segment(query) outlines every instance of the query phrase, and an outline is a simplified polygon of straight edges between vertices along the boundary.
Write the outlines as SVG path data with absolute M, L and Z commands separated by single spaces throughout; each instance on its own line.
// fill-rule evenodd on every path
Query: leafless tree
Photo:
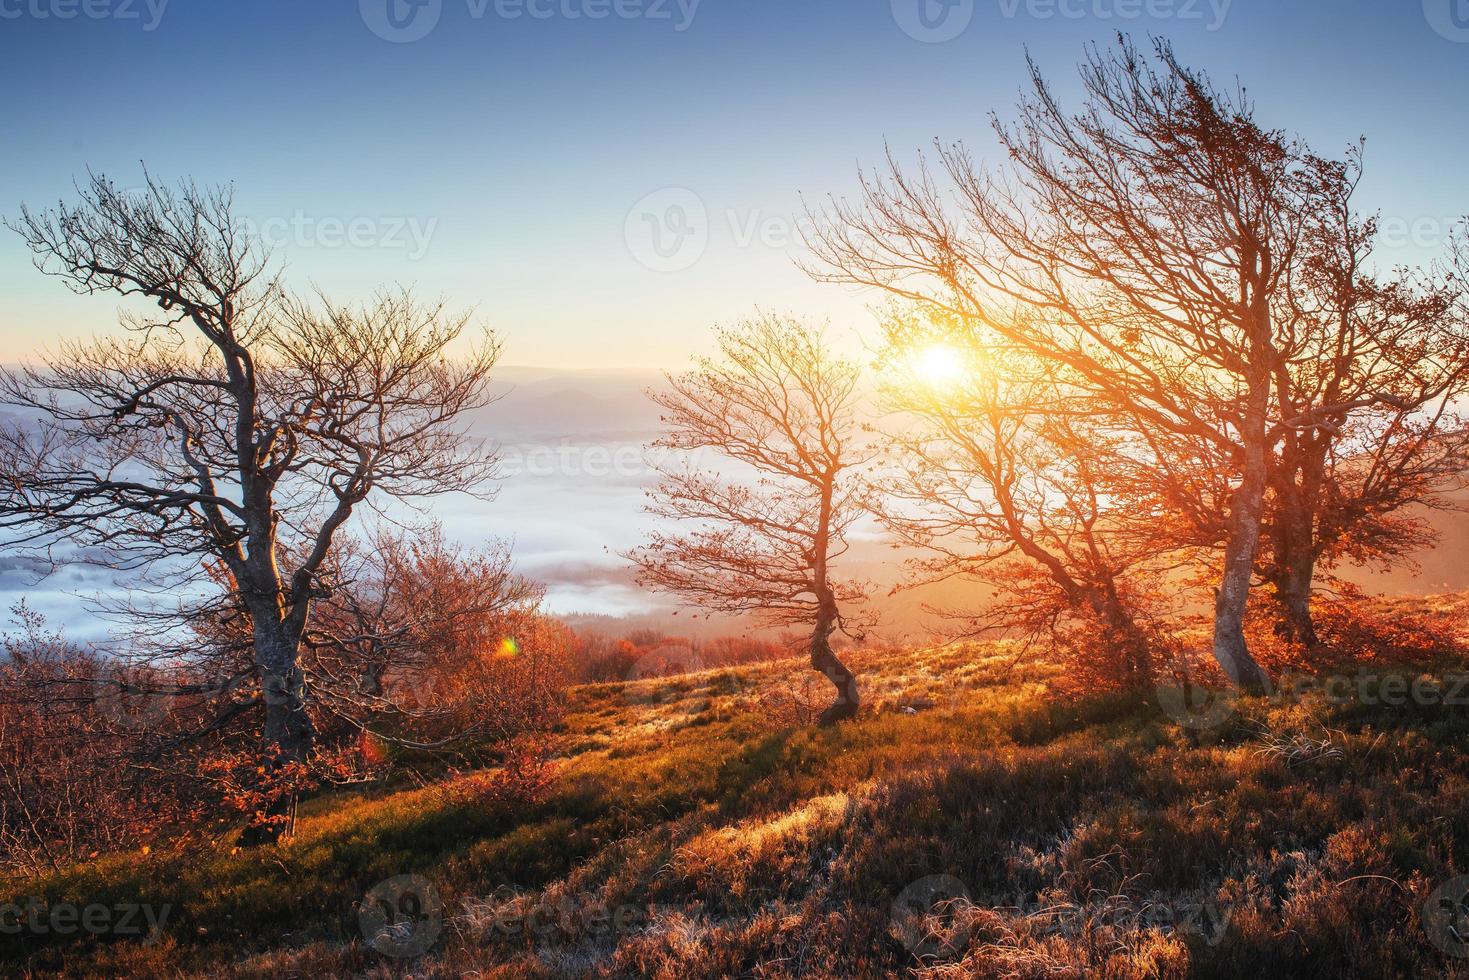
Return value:
M 383 292 L 361 309 L 291 296 L 268 272 L 268 262 L 233 210 L 231 193 L 184 184 L 175 190 L 151 179 L 142 193 L 122 193 L 105 177 L 93 176 L 75 204 L 25 211 L 13 225 L 35 255 L 37 266 L 81 294 L 112 293 L 157 306 L 153 313 L 128 316 L 124 333 L 61 346 L 41 363 L 0 376 L 0 399 L 31 415 L 0 433 L 0 525 L 16 537 L 14 547 L 101 562 L 117 570 L 163 570 L 178 577 L 216 563 L 248 619 L 254 692 L 230 710 L 261 710 L 264 746 L 279 760 L 302 763 L 310 754 L 312 738 L 300 653 L 312 606 L 327 588 L 322 576 L 341 531 L 363 503 L 383 497 L 411 498 L 480 488 L 493 471 L 493 457 L 466 438 L 465 413 L 485 404 L 498 346 L 489 334 L 453 358 L 448 348 L 466 332 L 468 320 L 399 292 Z
M 1279 424 L 1273 381 L 1282 364 L 1281 319 L 1291 306 L 1287 283 L 1301 270 L 1308 232 L 1323 206 L 1329 168 L 1293 139 L 1258 125 L 1246 97 L 1221 93 L 1207 78 L 1181 65 L 1164 42 L 1148 58 L 1124 37 L 1112 52 L 1092 51 L 1081 69 L 1086 105 L 1074 115 L 1064 110 L 1035 65 L 1014 126 L 994 124 L 1010 164 L 1003 180 L 981 171 L 963 146 L 939 146 L 937 158 L 955 193 L 952 205 L 927 167 L 908 173 L 892 161 L 885 177 L 864 178 L 861 203 L 836 202 L 815 217 L 813 273 L 822 279 L 877 287 L 991 329 L 1019 350 L 1065 367 L 1099 407 L 1163 438 L 1197 443 L 1228 464 L 1230 479 L 1215 607 L 1213 653 L 1228 676 L 1241 686 L 1260 687 L 1266 678 L 1245 644 L 1243 625 L 1265 513 L 1274 425 Z
M 1132 433 L 1110 429 L 1108 416 L 1095 410 L 1084 389 L 1069 383 L 1064 369 L 994 343 L 977 347 L 982 335 L 918 315 L 890 317 L 885 326 L 883 399 L 892 451 L 877 486 L 876 507 L 900 543 L 919 549 L 911 564 L 918 583 L 961 577 L 979 580 L 997 590 L 997 601 L 984 611 L 944 610 L 963 636 L 1002 630 L 1061 641 L 1085 635 L 1074 664 L 1087 681 L 1139 686 L 1152 682 L 1154 651 L 1146 616 L 1153 604 L 1144 593 L 1171 560 L 1188 549 L 1145 493 L 1151 479 L 1138 480 L 1138 472 L 1151 458 Z M 954 377 L 926 378 L 912 366 L 936 345 L 958 361 Z
M 720 612 L 753 613 L 769 624 L 810 624 L 809 660 L 836 688 L 836 699 L 819 717 L 824 726 L 855 715 L 860 703 L 856 677 L 832 651 L 831 639 L 838 630 L 859 635 L 861 626 L 852 608 L 867 596 L 866 584 L 837 577 L 833 567 L 848 550 L 847 532 L 864 514 L 859 467 L 865 462 L 856 417 L 859 371 L 856 365 L 831 354 L 821 331 L 793 320 L 767 316 L 718 333 L 719 357 L 701 359 L 695 370 L 668 378 L 668 390 L 649 393 L 663 411 L 664 434 L 653 447 L 680 453 L 715 453 L 722 465 L 664 467 L 647 511 L 659 517 L 695 525 L 686 533 L 653 532 L 647 545 L 631 553 L 642 583 Z
M 1320 165 L 1320 190 L 1313 196 L 1325 205 L 1308 228 L 1304 262 L 1289 282 L 1278 328 L 1280 354 L 1275 372 L 1270 489 L 1261 570 L 1281 609 L 1282 634 L 1309 647 L 1318 642 L 1310 604 L 1317 565 L 1352 560 L 1395 560 L 1432 537 L 1423 513 L 1448 502 L 1447 492 L 1461 485 L 1469 454 L 1462 404 L 1469 391 L 1469 320 L 1464 313 L 1464 285 L 1451 268 L 1429 273 L 1401 267 L 1378 273 L 1370 267 L 1378 222 L 1358 215 L 1352 201 L 1362 170 L 1356 149 L 1342 163 Z

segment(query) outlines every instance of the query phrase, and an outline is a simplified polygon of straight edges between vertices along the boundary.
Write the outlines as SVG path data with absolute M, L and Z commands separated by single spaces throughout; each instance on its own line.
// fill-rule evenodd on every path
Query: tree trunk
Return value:
M 818 626 L 812 635 L 810 646 L 810 661 L 813 668 L 826 676 L 836 690 L 836 699 L 819 715 L 818 724 L 824 728 L 844 719 L 853 717 L 858 713 L 860 702 L 856 677 L 835 655 L 831 649 L 829 641 L 831 626 Z
M 1315 561 L 1312 547 L 1308 541 L 1302 539 L 1299 531 L 1287 527 L 1284 531 L 1285 541 L 1277 556 L 1272 583 L 1281 618 L 1278 631 L 1284 639 L 1301 644 L 1309 649 L 1320 645 L 1311 608 Z
M 1276 484 L 1277 511 L 1273 536 L 1274 554 L 1269 576 L 1280 615 L 1277 631 L 1282 638 L 1311 648 L 1320 644 L 1310 606 L 1318 544 L 1316 537 L 1316 506 L 1320 505 L 1325 440 L 1311 440 L 1297 434 L 1286 441 L 1281 460 L 1282 477 Z
M 290 764 L 307 764 L 314 739 L 314 729 L 306 709 L 304 676 L 297 661 L 298 646 L 282 629 L 257 627 L 255 640 L 265 709 L 263 741 L 268 779 Z M 293 831 L 297 798 L 293 793 L 278 797 L 266 807 L 264 823 L 246 829 L 239 840 L 244 846 L 274 842 Z
M 1268 685 L 1268 678 L 1249 651 L 1243 631 L 1261 535 L 1265 498 L 1270 472 L 1270 445 L 1267 433 L 1275 355 L 1269 301 L 1263 285 L 1271 280 L 1271 256 L 1252 235 L 1241 236 L 1241 325 L 1249 336 L 1249 354 L 1244 377 L 1247 386 L 1239 435 L 1242 469 L 1241 480 L 1230 501 L 1223 570 L 1216 595 L 1213 652 L 1218 663 L 1233 684 L 1247 690 L 1262 690 Z
M 824 727 L 857 715 L 860 705 L 856 676 L 834 655 L 830 645 L 830 638 L 837 628 L 839 617 L 838 605 L 828 580 L 828 553 L 836 470 L 826 473 L 822 484 L 817 526 L 812 555 L 813 588 L 817 601 L 816 620 L 810 640 L 810 660 L 812 668 L 825 675 L 836 689 L 836 700 L 818 717 L 818 724 Z
M 267 748 L 273 750 L 282 762 L 306 763 L 311 748 L 314 732 L 305 708 L 304 676 L 298 666 L 292 664 L 283 671 L 269 675 L 267 686 L 264 740 Z
M 1233 500 L 1222 576 L 1216 596 L 1213 653 L 1220 666 L 1235 685 L 1248 690 L 1260 690 L 1266 686 L 1267 677 L 1248 649 L 1243 629 L 1260 529 L 1263 492 L 1263 472 L 1255 475 L 1256 466 L 1247 465 L 1246 475 Z
M 1123 675 L 1121 679 L 1128 688 L 1141 688 L 1150 684 L 1152 679 L 1152 653 L 1149 638 L 1125 606 L 1113 586 L 1109 585 L 1101 599 L 1097 610 L 1111 636 L 1111 642 L 1116 643 Z
M 1213 604 L 1213 656 L 1232 684 L 1247 691 L 1262 691 L 1269 681 L 1244 640 L 1244 624 L 1260 541 L 1260 525 L 1265 515 L 1265 490 L 1269 480 L 1269 445 L 1266 436 L 1266 416 L 1271 396 L 1271 351 L 1268 307 L 1260 307 L 1260 296 L 1256 293 L 1252 314 L 1252 344 L 1255 361 L 1249 369 L 1249 386 L 1240 437 L 1243 459 L 1239 484 L 1230 498 L 1230 522 L 1224 548 L 1224 568 Z

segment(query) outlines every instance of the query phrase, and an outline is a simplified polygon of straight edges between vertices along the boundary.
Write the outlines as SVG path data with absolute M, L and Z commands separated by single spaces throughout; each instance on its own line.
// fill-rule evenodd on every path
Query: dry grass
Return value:
M 1469 870 L 1469 777 L 1462 764 L 1469 718 L 1465 706 L 1398 706 L 1308 694 L 1244 701 L 1230 721 L 1207 733 L 1179 729 L 1149 698 L 1108 695 L 1062 700 L 1053 693 L 1061 668 L 1017 661 L 1015 647 L 1002 643 L 854 653 L 869 708 L 857 721 L 828 732 L 798 727 L 778 708 L 805 668 L 796 660 L 574 691 L 550 783 L 535 804 L 511 804 L 431 787 L 323 797 L 306 806 L 300 836 L 286 845 L 251 852 L 118 854 L 19 890 L 51 900 L 170 901 L 180 909 L 158 944 L 0 935 L 10 973 L 99 970 L 118 975 L 552 977 L 875 976 L 990 977 L 1469 976 L 1469 964 L 1431 942 L 1420 913 L 1435 887 Z M 373 883 L 405 873 L 429 879 L 442 902 L 442 931 L 425 955 L 397 960 L 368 948 L 357 925 L 357 904 Z M 1443 659 L 1411 668 L 1439 675 L 1464 664 Z

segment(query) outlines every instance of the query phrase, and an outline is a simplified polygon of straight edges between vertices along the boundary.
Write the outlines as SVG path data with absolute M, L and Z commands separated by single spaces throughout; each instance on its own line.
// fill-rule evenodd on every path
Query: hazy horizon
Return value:
M 499 444 L 506 463 L 494 499 L 486 501 L 456 495 L 427 501 L 425 508 L 453 539 L 473 547 L 499 540 L 512 543 L 517 570 L 548 586 L 547 611 L 566 617 L 609 617 L 622 628 L 652 626 L 688 633 L 741 631 L 742 627 L 725 617 L 706 625 L 701 613 L 639 588 L 620 553 L 640 543 L 652 522 L 640 511 L 651 476 L 642 449 L 658 430 L 656 409 L 642 391 L 663 377 L 650 369 L 563 370 L 507 365 L 496 372 L 503 398 L 474 416 L 474 434 Z M 859 536 L 845 567 L 847 573 L 880 581 L 877 606 L 887 614 L 876 635 L 883 638 L 926 636 L 937 623 L 919 607 L 926 601 L 978 607 L 985 592 L 979 584 L 960 582 L 887 598 L 883 593 L 904 575 L 887 543 Z M 36 573 L 10 556 L 0 561 L 0 610 L 23 598 L 78 640 L 100 640 L 106 627 L 82 609 L 74 593 L 123 588 L 120 577 L 89 566 L 67 565 L 33 589 L 28 584 Z M 1469 571 L 1457 559 L 1469 545 L 1469 512 L 1446 512 L 1433 517 L 1445 537 L 1439 546 L 1409 556 L 1422 570 L 1400 569 L 1388 575 L 1370 570 L 1348 571 L 1346 578 L 1387 592 L 1438 592 L 1469 588 Z

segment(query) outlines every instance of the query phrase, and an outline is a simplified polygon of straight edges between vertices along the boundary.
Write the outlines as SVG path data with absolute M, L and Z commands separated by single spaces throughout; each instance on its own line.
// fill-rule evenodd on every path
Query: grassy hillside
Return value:
M 1181 728 L 1152 698 L 1055 696 L 1056 669 L 1023 665 L 1005 643 L 856 653 L 869 712 L 833 731 L 800 727 L 798 661 L 652 681 L 575 689 L 556 765 L 536 804 L 504 804 L 488 778 L 324 796 L 305 806 L 299 836 L 280 847 L 109 856 L 40 884 L 7 886 L 16 900 L 118 906 L 145 902 L 162 925 L 156 938 L 0 934 L 3 971 L 226 976 L 392 975 L 439 976 L 864 976 L 905 972 L 934 977 L 1469 976 L 1444 884 L 1469 871 L 1469 708 L 1419 696 L 1399 705 L 1382 667 L 1350 675 L 1350 687 L 1247 700 L 1212 729 Z M 1426 670 L 1451 695 L 1462 663 L 1442 662 Z

